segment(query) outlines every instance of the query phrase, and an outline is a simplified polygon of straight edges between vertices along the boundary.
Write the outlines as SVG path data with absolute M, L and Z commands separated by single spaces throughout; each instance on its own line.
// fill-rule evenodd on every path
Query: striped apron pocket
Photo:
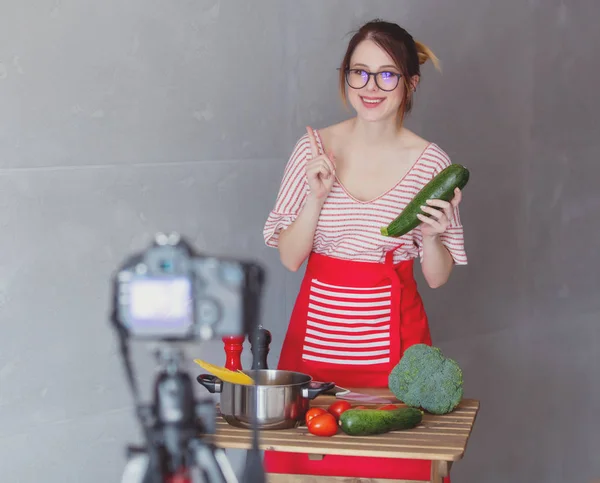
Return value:
M 302 355 L 303 360 L 341 370 L 359 366 L 378 366 L 387 367 L 390 361 L 391 296 L 392 285 L 386 285 L 369 288 L 332 285 L 313 278 L 310 284 L 305 334 L 303 342 Z

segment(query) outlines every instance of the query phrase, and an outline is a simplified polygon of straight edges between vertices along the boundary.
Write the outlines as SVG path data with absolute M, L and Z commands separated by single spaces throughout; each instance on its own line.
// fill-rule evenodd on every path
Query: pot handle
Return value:
M 197 381 L 203 386 L 211 393 L 221 393 L 222 389 L 222 383 L 220 379 L 213 375 L 207 374 L 202 374 L 197 376 Z
M 315 398 L 319 395 L 335 387 L 335 382 L 311 382 L 309 387 L 303 389 L 302 395 L 306 398 L 311 399 L 311 400 Z

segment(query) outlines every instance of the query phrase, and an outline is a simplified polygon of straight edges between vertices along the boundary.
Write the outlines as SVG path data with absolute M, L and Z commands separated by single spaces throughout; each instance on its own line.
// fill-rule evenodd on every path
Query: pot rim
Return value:
M 257 370 L 250 369 L 246 370 L 242 370 L 241 372 L 247 375 L 252 376 L 252 374 L 263 372 L 267 372 L 288 373 L 297 374 L 301 376 L 305 376 L 307 379 L 306 381 L 293 383 L 281 384 L 257 384 L 247 385 L 246 387 L 274 388 L 281 387 L 290 387 L 310 385 L 313 381 L 313 377 L 308 374 L 296 371 L 276 369 L 259 369 Z M 239 385 L 224 381 L 220 381 L 224 384 Z

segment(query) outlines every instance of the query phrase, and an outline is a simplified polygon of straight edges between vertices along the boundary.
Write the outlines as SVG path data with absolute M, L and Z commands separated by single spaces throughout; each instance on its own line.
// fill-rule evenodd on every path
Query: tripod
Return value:
M 223 449 L 217 448 L 211 440 L 216 430 L 216 407 L 210 399 L 198 402 L 194 400 L 191 378 L 181 368 L 182 352 L 168 344 L 177 341 L 206 341 L 227 335 L 256 334 L 260 293 L 264 282 L 264 271 L 258 264 L 222 257 L 196 255 L 190 244 L 175 233 L 168 235 L 158 233 L 150 249 L 126 259 L 113 278 L 113 303 L 111 321 L 119 337 L 121 353 L 138 418 L 144 432 L 146 446 L 142 448 L 128 448 L 128 460 L 122 483 L 238 483 Z M 134 339 L 161 341 L 166 345 L 156 353 L 160 369 L 154 384 L 153 403 L 145 405 L 140 403 L 139 393 L 129 357 L 129 337 Z M 260 456 L 258 436 L 258 417 L 253 415 L 253 445 L 247 456 L 243 483 L 265 483 L 265 476 Z
M 135 382 L 132 386 L 136 401 L 137 413 L 145 433 L 147 448 L 128 447 L 128 461 L 121 483 L 239 483 L 224 451 L 206 440 L 206 435 L 214 434 L 216 413 L 214 403 L 209 399 L 195 403 L 193 394 L 191 378 L 179 368 L 183 352 L 168 346 L 157 351 L 156 356 L 160 366 L 154 387 L 154 402 L 147 405 L 139 404 Z M 129 375 L 131 368 L 125 350 L 125 359 Z

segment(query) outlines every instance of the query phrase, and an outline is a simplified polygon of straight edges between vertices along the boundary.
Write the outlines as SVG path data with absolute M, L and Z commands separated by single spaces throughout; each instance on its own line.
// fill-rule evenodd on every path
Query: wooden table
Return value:
M 261 450 L 270 450 L 306 453 L 310 459 L 320 459 L 329 454 L 342 455 L 423 459 L 432 461 L 430 483 L 441 483 L 444 476 L 448 475 L 452 463 L 463 458 L 479 409 L 479 401 L 465 398 L 452 413 L 438 416 L 425 413 L 422 424 L 413 429 L 366 437 L 348 436 L 341 432 L 332 437 L 320 437 L 310 434 L 305 426 L 287 430 L 264 431 L 260 433 L 259 442 Z M 218 417 L 215 443 L 222 448 L 250 449 L 252 442 L 251 430 L 233 427 Z M 267 479 L 271 483 L 297 483 L 301 482 L 346 483 L 364 482 L 379 483 L 417 483 L 417 481 L 381 479 L 377 480 L 341 477 L 314 477 L 299 475 L 270 474 Z M 364 389 L 356 388 L 355 391 L 385 397 L 392 403 L 400 404 L 388 389 Z M 320 396 L 311 402 L 311 407 L 326 407 L 336 399 L 332 396 Z

